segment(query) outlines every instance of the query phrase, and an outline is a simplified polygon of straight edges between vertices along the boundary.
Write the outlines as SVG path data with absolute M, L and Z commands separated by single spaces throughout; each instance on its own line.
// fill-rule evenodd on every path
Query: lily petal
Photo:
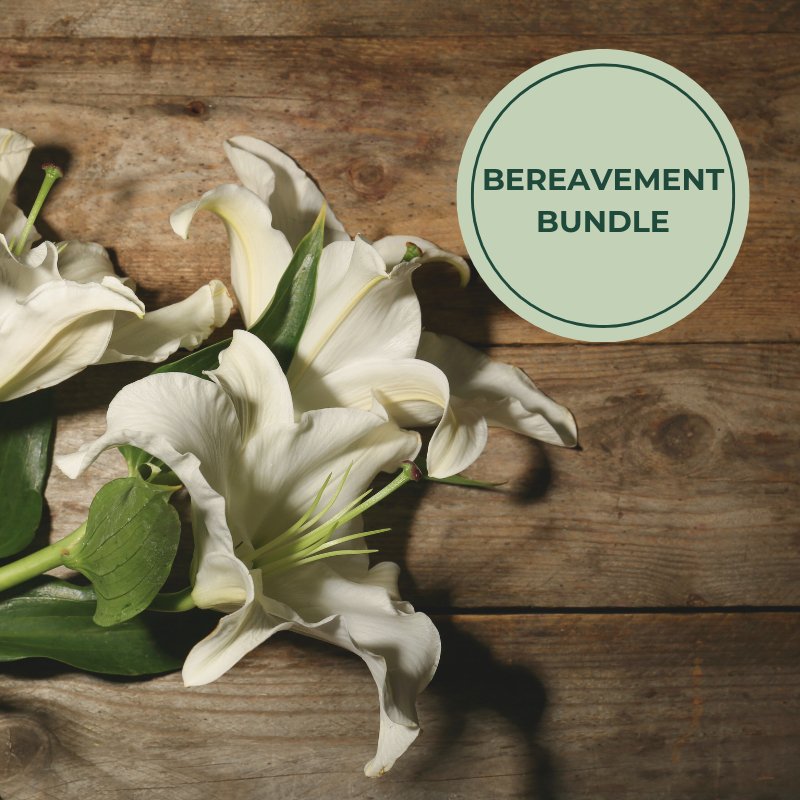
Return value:
M 384 416 L 356 409 L 338 408 L 308 413 L 295 422 L 292 398 L 286 378 L 272 352 L 254 335 L 244 331 L 235 331 L 232 345 L 222 355 L 220 368 L 209 374 L 228 394 L 237 412 L 242 432 L 242 446 L 239 471 L 249 477 L 245 480 L 233 479 L 228 488 L 228 518 L 235 540 L 257 548 L 290 527 L 313 502 L 325 479 L 329 478 L 327 486 L 319 500 L 319 508 L 329 507 L 323 520 L 331 517 L 363 491 L 379 472 L 396 470 L 401 462 L 416 457 L 420 444 L 418 434 L 401 430 Z
M 523 371 L 510 365 L 494 361 L 482 353 L 452 337 L 423 332 L 417 356 L 436 365 L 446 374 L 453 394 L 461 398 L 464 404 L 485 416 L 490 425 L 496 425 L 551 444 L 574 446 L 577 442 L 577 427 L 570 411 L 542 393 Z
M 355 363 L 318 377 L 314 382 L 306 381 L 295 395 L 295 404 L 301 408 L 329 408 L 341 406 L 368 410 L 375 399 L 384 408 L 394 422 L 403 427 L 437 426 L 429 444 L 427 460 L 429 474 L 436 478 L 448 477 L 464 470 L 476 460 L 485 447 L 487 439 L 487 425 L 482 413 L 456 397 L 451 396 L 447 378 L 441 370 L 428 362 L 418 359 L 381 360 L 375 359 Z
M 364 766 L 367 776 L 378 776 L 387 772 L 420 733 L 415 700 L 432 678 L 439 660 L 441 647 L 438 631 L 426 615 L 414 612 L 410 604 L 395 599 L 398 595 L 395 564 L 379 564 L 367 573 L 362 581 L 352 581 L 330 566 L 317 563 L 305 566 L 271 580 L 265 593 L 257 570 L 252 573 L 256 600 L 222 619 L 215 630 L 193 648 L 184 665 L 183 678 L 186 685 L 202 685 L 217 679 L 244 655 L 279 631 L 289 629 L 341 647 L 360 656 L 368 667 L 378 687 L 380 711 L 380 731 L 376 755 Z
M 83 446 L 77 453 L 57 458 L 58 466 L 70 477 L 75 477 L 84 471 L 103 450 L 127 443 L 141 448 L 164 461 L 181 477 L 171 459 L 191 452 L 202 464 L 205 481 L 221 493 L 226 485 L 229 469 L 233 466 L 240 431 L 234 408 L 228 396 L 214 383 L 183 373 L 153 374 L 123 387 L 108 407 L 106 433 L 94 442 Z M 146 448 L 138 440 L 145 435 L 150 439 Z M 136 437 L 137 441 L 123 441 L 125 436 Z M 158 451 L 152 449 L 154 441 Z
M 331 244 L 324 249 L 320 263 L 315 302 L 288 373 L 289 382 L 295 394 L 303 394 L 305 383 L 313 383 L 321 376 L 360 360 L 411 358 L 415 355 L 421 330 L 420 308 L 411 282 L 412 269 L 402 270 L 387 276 L 383 262 L 370 244 L 359 237 L 353 242 Z
M 414 459 L 421 444 L 417 433 L 406 431 L 370 412 L 345 407 L 308 412 L 296 423 L 263 429 L 246 443 L 243 465 L 249 481 L 231 484 L 229 518 L 233 530 L 249 531 L 254 547 L 261 546 L 294 524 L 302 512 L 309 508 L 326 478 L 331 476 L 318 504 L 320 509 L 330 505 L 322 520 L 328 519 L 363 492 L 380 471 L 395 471 L 403 461 Z
M 462 288 L 467 285 L 470 279 L 470 268 L 466 261 L 461 257 L 453 253 L 441 249 L 433 243 L 419 237 L 411 236 L 393 235 L 379 239 L 373 243 L 376 250 L 383 259 L 389 270 L 402 263 L 406 253 L 408 243 L 414 243 L 420 250 L 422 255 L 412 261 L 421 265 L 432 263 L 446 263 L 456 268 Z
M 259 430 L 268 425 L 290 425 L 294 423 L 294 414 L 292 398 L 285 376 L 273 353 L 255 336 L 247 331 L 235 330 L 232 343 L 220 356 L 220 367 L 208 374 L 229 396 L 236 410 L 241 429 L 243 441 L 247 441 Z
M 160 362 L 180 348 L 192 350 L 197 347 L 217 328 L 225 324 L 228 319 L 232 305 L 230 297 L 223 283 L 217 280 L 213 280 L 182 301 L 147 313 L 140 319 L 126 314 L 115 318 L 113 331 L 107 350 L 98 363 L 112 363 L 131 360 Z
M 107 251 L 100 244 L 75 241 L 68 241 L 59 243 L 58 269 L 60 276 L 64 279 L 82 283 L 101 282 L 104 277 L 117 277 L 114 268 Z M 120 278 L 118 279 L 131 289 L 135 291 L 135 285 L 130 279 Z
M 449 404 L 429 443 L 427 460 L 429 475 L 434 478 L 445 478 L 460 473 L 468 467 L 478 458 L 485 448 L 488 436 L 487 421 L 480 412 L 451 394 Z
M 246 567 L 234 554 L 234 541 L 226 519 L 225 491 L 228 480 L 238 480 L 236 455 L 240 438 L 239 424 L 228 396 L 214 383 L 186 374 L 169 373 L 148 376 L 123 388 L 108 407 L 106 433 L 95 441 L 84 446 L 74 454 L 56 456 L 55 463 L 69 477 L 76 478 L 105 450 L 125 444 L 136 446 L 167 463 L 185 486 L 192 500 L 195 541 L 195 589 L 193 596 L 198 606 L 226 609 L 237 607 L 252 597 L 252 580 Z
M 397 583 L 388 586 L 390 573 L 379 564 L 379 576 L 359 582 L 348 580 L 329 565 L 313 564 L 280 577 L 268 586 L 270 596 L 295 613 L 290 617 L 294 630 L 339 646 L 360 656 L 368 667 L 378 688 L 380 707 L 380 732 L 376 755 L 364 766 L 367 776 L 378 776 L 388 771 L 420 733 L 415 700 L 432 678 L 440 657 L 440 642 L 438 631 L 426 615 L 414 612 L 409 604 L 396 601 Z
M 274 146 L 249 136 L 237 136 L 225 142 L 225 151 L 237 175 L 244 185 L 260 197 L 270 208 L 274 227 L 283 232 L 294 250 L 312 226 L 320 210 L 325 203 L 325 198 L 315 183 L 290 157 Z M 344 227 L 329 208 L 326 214 L 324 243 L 349 239 Z
M 275 621 L 266 615 L 259 600 L 254 600 L 253 584 L 257 585 L 260 598 L 261 575 L 257 569 L 250 573 L 251 582 L 245 603 L 239 608 L 220 619 L 213 631 L 193 647 L 183 664 L 182 675 L 184 686 L 191 687 L 205 685 L 216 680 L 231 668 L 244 656 L 279 630 L 290 627 L 290 623 Z
M 185 204 L 172 213 L 170 221 L 174 231 L 187 240 L 189 226 L 195 214 L 202 210 L 211 211 L 222 219 L 228 234 L 231 257 L 231 279 L 235 295 L 246 327 L 250 327 L 256 321 L 272 299 L 278 283 L 292 256 L 292 249 L 283 233 L 273 228 L 271 211 L 258 196 L 248 189 L 234 185 L 223 185 L 204 194 L 199 200 Z
M 142 313 L 141 305 L 133 293 L 114 278 L 105 278 L 102 284 L 81 284 L 65 281 L 50 281 L 36 288 L 26 299 L 7 309 L 0 319 L 0 338 L 3 342 L 3 357 L 0 369 L 0 400 L 5 401 L 57 384 L 99 360 L 108 345 L 116 312 L 126 312 L 138 315 Z
M 9 243 L 15 241 L 18 236 L 20 236 L 27 222 L 27 218 L 20 208 L 8 200 L 4 206 L 0 207 L 0 233 L 4 234 L 7 249 Z M 32 243 L 37 241 L 41 238 L 34 226 L 29 233 L 23 248 L 23 253 L 29 251 Z
M 437 424 L 449 402 L 449 389 L 446 377 L 438 368 L 428 362 L 416 359 L 372 359 L 353 363 L 327 374 L 320 375 L 314 383 L 308 382 L 304 385 L 304 392 L 295 392 L 295 405 L 300 408 L 326 408 L 343 407 L 370 410 L 376 400 L 391 418 L 401 427 L 423 427 Z
M 7 240 L 0 233 L 0 318 L 17 310 L 18 303 L 22 302 L 36 289 L 51 281 L 58 281 L 57 261 L 58 255 L 55 246 L 51 243 L 43 243 L 35 248 L 26 250 L 20 257 L 11 254 Z
M 0 209 L 4 206 L 27 161 L 34 144 L 27 137 L 8 129 L 0 128 Z

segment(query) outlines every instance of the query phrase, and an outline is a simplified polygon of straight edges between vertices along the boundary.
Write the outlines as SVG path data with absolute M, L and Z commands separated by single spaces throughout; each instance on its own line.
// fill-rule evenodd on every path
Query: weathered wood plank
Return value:
M 800 507 L 797 444 L 800 353 L 792 346 L 735 346 L 517 348 L 494 350 L 494 355 L 524 368 L 547 390 L 573 410 L 578 422 L 582 452 L 540 447 L 511 434 L 493 435 L 489 452 L 470 472 L 489 480 L 511 480 L 507 492 L 473 497 L 467 491 L 438 487 L 425 498 L 411 524 L 408 541 L 392 554 L 406 558 L 420 594 L 434 604 L 472 605 L 482 596 L 491 605 L 576 606 L 644 606 L 800 603 L 800 563 L 797 511 Z M 450 557 L 456 565 L 447 579 L 442 574 Z M 400 521 L 410 517 L 398 502 Z
M 547 36 L 487 37 L 478 45 L 470 38 L 129 40 L 124 39 L 0 41 L 4 124 L 18 127 L 49 148 L 47 156 L 71 160 L 68 179 L 59 184 L 46 218 L 56 233 L 114 244 L 123 267 L 153 292 L 147 299 L 165 303 L 214 276 L 228 273 L 221 228 L 212 220 L 198 221 L 191 244 L 180 243 L 170 232 L 166 217 L 175 206 L 232 177 L 221 152 L 221 140 L 236 133 L 254 133 L 287 149 L 315 175 L 351 231 L 376 237 L 389 232 L 421 234 L 463 253 L 454 204 L 457 166 L 467 133 L 487 101 L 510 79 L 539 60 L 570 50 L 599 46 L 630 48 L 667 60 L 702 83 L 726 110 L 743 142 L 752 179 L 749 232 L 731 273 L 711 299 L 687 319 L 647 341 L 784 341 L 800 339 L 795 243 L 800 219 L 800 174 L 795 157 L 800 145 L 800 68 L 796 56 L 800 38 L 788 35 L 644 37 Z M 505 310 L 478 282 L 464 293 L 452 293 L 450 285 L 433 290 L 428 306 L 439 318 L 437 325 L 476 343 L 559 342 Z M 30 199 L 38 170 L 32 169 L 23 188 Z
M 444 3 L 431 0 L 397 3 L 386 0 L 355 0 L 346 4 L 323 0 L 302 3 L 281 1 L 245 0 L 178 0 L 165 6 L 156 0 L 118 0 L 109 3 L 92 0 L 69 4 L 47 0 L 33 6 L 11 5 L 0 19 L 0 37 L 64 36 L 81 37 L 111 36 L 116 38 L 170 36 L 190 37 L 231 36 L 380 36 L 408 38 L 424 35 L 475 35 L 531 33 L 556 34 L 565 32 L 606 34 L 631 33 L 642 35 L 671 33 L 702 34 L 800 31 L 800 6 L 792 0 L 777 2 L 712 2 L 667 4 L 653 0 L 610 5 L 599 0 L 571 0 L 547 5 L 508 0 L 487 5 L 477 0 Z
M 469 473 L 487 480 L 510 480 L 502 491 L 489 493 L 444 486 L 409 487 L 368 517 L 374 528 L 392 524 L 394 531 L 375 542 L 383 554 L 403 564 L 407 588 L 414 601 L 429 607 L 540 607 L 800 604 L 800 556 L 797 515 L 800 504 L 800 403 L 800 348 L 794 345 L 736 345 L 580 346 L 496 348 L 491 354 L 526 369 L 544 389 L 572 409 L 578 422 L 583 452 L 541 446 L 505 431 L 491 431 L 489 449 Z M 95 368 L 63 386 L 56 452 L 68 452 L 104 430 L 105 405 L 124 383 L 149 371 L 143 368 Z M 60 537 L 82 522 L 94 491 L 119 473 L 123 461 L 109 453 L 82 481 L 73 483 L 54 471 L 48 492 L 54 530 Z
M 800 640 L 797 614 L 573 615 L 441 618 L 444 662 L 419 706 L 425 734 L 388 775 L 373 783 L 359 774 L 362 764 L 372 755 L 377 729 L 377 701 L 371 678 L 356 658 L 287 634 L 259 648 L 212 686 L 184 690 L 177 675 L 139 682 L 102 680 L 82 674 L 22 664 L 2 669 L 0 697 L 5 712 L 0 723 L 0 791 L 5 800 L 83 799 L 156 800 L 291 798 L 326 796 L 341 798 L 495 798 L 617 800 L 793 798 L 800 783 Z

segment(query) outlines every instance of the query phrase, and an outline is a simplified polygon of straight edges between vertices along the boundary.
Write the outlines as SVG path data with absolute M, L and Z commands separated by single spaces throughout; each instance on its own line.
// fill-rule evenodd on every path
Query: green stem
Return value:
M 188 587 L 181 591 L 170 593 L 160 593 L 154 598 L 149 607 L 149 610 L 163 612 L 182 612 L 190 610 L 197 607 L 192 597 L 192 587 Z
M 64 560 L 69 557 L 71 550 L 83 537 L 86 531 L 86 523 L 83 523 L 80 527 L 67 536 L 40 550 L 0 568 L 0 591 L 6 590 L 59 566 L 63 565 Z

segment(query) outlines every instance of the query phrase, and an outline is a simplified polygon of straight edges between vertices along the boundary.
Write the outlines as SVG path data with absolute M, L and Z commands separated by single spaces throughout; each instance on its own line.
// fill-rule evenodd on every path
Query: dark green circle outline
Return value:
M 508 289 L 517 297 L 532 308 L 549 317 L 578 327 L 597 328 L 620 328 L 638 324 L 655 318 L 669 311 L 679 305 L 695 292 L 713 271 L 725 250 L 732 229 L 735 212 L 736 187 L 733 167 L 727 147 L 715 123 L 695 99 L 684 90 L 666 78 L 648 70 L 630 65 L 614 63 L 591 63 L 564 68 L 543 77 L 516 94 L 501 110 L 489 127 L 480 144 L 473 168 L 470 189 L 470 203 L 474 229 L 483 253 L 492 269 Z M 489 256 L 479 231 L 475 209 L 475 178 L 482 151 L 490 133 L 503 115 L 521 96 L 536 86 L 553 77 L 567 72 L 591 67 L 615 67 L 643 73 L 662 81 L 680 92 L 696 106 L 711 125 L 721 144 L 728 164 L 731 178 L 731 214 L 727 230 L 721 247 L 711 266 L 694 287 L 679 299 L 661 311 L 630 322 L 607 324 L 582 323 L 553 314 L 539 307 L 518 292 L 499 271 Z

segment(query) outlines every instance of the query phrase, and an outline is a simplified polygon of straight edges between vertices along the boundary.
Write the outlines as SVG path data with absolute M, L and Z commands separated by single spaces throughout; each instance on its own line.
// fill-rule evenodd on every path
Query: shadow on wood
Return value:
M 440 746 L 429 748 L 428 755 L 414 775 L 423 780 L 440 763 L 459 751 L 467 734 L 469 717 L 482 710 L 488 710 L 505 719 L 523 741 L 528 754 L 528 785 L 524 796 L 538 800 L 555 800 L 555 772 L 550 753 L 537 741 L 537 734 L 547 703 L 547 695 L 544 685 L 532 671 L 520 665 L 499 663 L 490 648 L 450 618 L 436 618 L 436 624 L 442 639 L 442 660 L 428 691 L 439 699 L 443 716 Z M 493 754 L 487 752 L 486 757 L 491 759 Z
M 514 436 L 520 458 L 525 464 L 522 477 L 493 489 L 482 489 L 436 484 L 425 482 L 407 488 L 404 492 L 391 496 L 381 504 L 380 510 L 367 514 L 367 527 L 388 526 L 392 530 L 374 542 L 380 550 L 383 558 L 397 562 L 402 567 L 400 582 L 402 596 L 430 611 L 444 611 L 450 607 L 452 586 L 440 583 L 426 590 L 420 589 L 414 579 L 413 570 L 407 566 L 414 560 L 409 557 L 410 533 L 414 528 L 418 512 L 424 516 L 426 507 L 433 508 L 437 506 L 436 496 L 447 493 L 448 500 L 461 495 L 465 500 L 455 507 L 457 512 L 463 506 L 463 512 L 470 515 L 473 539 L 476 515 L 482 493 L 497 493 L 506 496 L 520 510 L 516 513 L 529 512 L 533 505 L 543 500 L 553 484 L 554 475 L 547 447 L 536 441 L 520 436 Z M 443 536 L 447 543 L 446 549 L 438 554 L 441 559 L 457 563 L 461 520 L 454 515 Z M 491 559 L 498 540 L 494 532 L 486 537 L 486 557 Z M 481 479 L 502 480 L 505 476 L 485 476 L 468 469 L 465 474 Z M 445 570 L 441 573 L 444 580 L 453 573 Z M 378 486 L 383 486 L 389 480 L 381 477 Z M 492 588 L 490 580 L 485 586 L 491 596 Z M 417 530 L 425 530 L 422 526 L 416 525 Z M 493 524 L 487 519 L 487 526 Z

